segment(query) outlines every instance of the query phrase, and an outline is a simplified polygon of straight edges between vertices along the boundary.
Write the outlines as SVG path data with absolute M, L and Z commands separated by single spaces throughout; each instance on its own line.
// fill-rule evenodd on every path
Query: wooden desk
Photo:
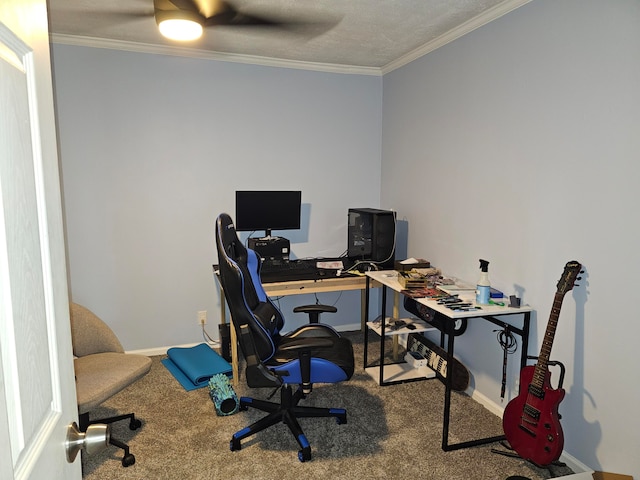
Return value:
M 263 287 L 266 293 L 270 297 L 296 295 L 355 290 L 361 290 L 361 330 L 365 332 L 366 324 L 366 303 L 368 296 L 368 288 L 380 286 L 377 282 L 369 280 L 364 276 L 347 276 L 343 277 L 329 277 L 316 280 L 299 280 L 279 282 L 263 283 Z M 233 384 L 237 385 L 239 372 L 238 363 L 237 338 L 235 330 L 232 325 L 230 329 Z M 217 282 L 220 287 L 220 303 L 221 307 L 220 316 L 222 325 L 227 323 L 225 296 L 216 271 L 215 277 Z
M 440 343 L 444 343 L 444 337 L 447 337 L 446 349 L 447 355 L 447 372 L 446 376 L 443 420 L 442 449 L 448 451 L 504 440 L 504 435 L 484 438 L 455 444 L 448 443 L 452 385 L 452 376 L 448 370 L 448 366 L 453 364 L 454 353 L 455 325 L 456 320 L 465 318 L 471 321 L 475 319 L 482 319 L 504 328 L 509 328 L 511 332 L 521 337 L 521 369 L 525 366 L 527 361 L 528 341 L 530 325 L 530 317 L 533 310 L 531 306 L 523 306 L 519 308 L 512 308 L 507 306 L 489 305 L 481 305 L 482 310 L 462 312 L 455 312 L 443 305 L 439 305 L 436 300 L 423 298 L 415 300 L 437 312 L 450 321 L 445 321 Z M 393 271 L 366 272 L 367 278 L 378 286 L 382 285 L 380 351 L 379 384 L 384 386 L 408 380 L 393 381 L 384 372 L 384 355 L 386 311 L 387 290 L 394 292 L 395 304 L 403 289 L 397 279 L 397 272 Z M 498 317 L 520 315 L 523 327 L 519 328 Z M 369 328 L 365 328 L 364 361 L 365 369 L 369 367 L 367 357 Z M 466 293 L 460 292 L 460 298 L 469 298 L 472 302 L 475 297 L 475 292 L 471 291 Z M 368 295 L 365 307 L 365 318 L 369 318 Z

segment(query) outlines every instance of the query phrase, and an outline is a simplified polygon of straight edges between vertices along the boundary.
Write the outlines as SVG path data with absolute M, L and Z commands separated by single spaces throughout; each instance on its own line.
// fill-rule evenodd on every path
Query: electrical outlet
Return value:
M 207 322 L 207 311 L 198 311 L 197 314 L 198 320 L 198 324 L 201 325 L 205 325 Z

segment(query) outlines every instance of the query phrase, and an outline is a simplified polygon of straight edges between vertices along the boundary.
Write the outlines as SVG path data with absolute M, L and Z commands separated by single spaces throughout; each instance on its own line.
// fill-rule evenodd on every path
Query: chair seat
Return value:
M 89 411 L 149 372 L 152 363 L 150 358 L 140 355 L 111 352 L 103 352 L 74 359 L 78 407 L 81 414 Z
M 323 348 L 311 349 L 310 354 L 312 358 L 312 364 L 315 360 L 318 366 L 322 365 L 322 360 L 326 360 L 326 368 L 312 368 L 312 383 L 333 383 L 350 379 L 354 371 L 354 356 L 351 342 L 347 338 L 341 337 L 328 337 L 334 345 L 330 348 Z M 295 365 L 295 368 L 290 368 L 293 377 L 297 378 L 295 374 L 299 371 L 298 360 L 298 352 L 294 351 L 283 351 L 282 347 L 286 347 L 289 343 L 296 344 L 297 337 L 292 338 L 285 336 L 282 339 L 278 349 L 273 357 L 266 365 L 278 368 L 284 366 L 286 370 Z M 342 373 L 337 375 L 330 366 L 341 369 Z

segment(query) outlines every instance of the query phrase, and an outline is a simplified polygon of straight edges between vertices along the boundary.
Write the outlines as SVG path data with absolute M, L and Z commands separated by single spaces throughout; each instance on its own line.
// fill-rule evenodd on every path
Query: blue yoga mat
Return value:
M 202 343 L 193 347 L 178 347 L 170 348 L 167 352 L 168 358 L 162 360 L 161 362 L 186 390 L 189 391 L 207 386 L 209 380 L 213 375 L 221 373 L 231 376 L 232 372 L 232 366 L 206 344 Z

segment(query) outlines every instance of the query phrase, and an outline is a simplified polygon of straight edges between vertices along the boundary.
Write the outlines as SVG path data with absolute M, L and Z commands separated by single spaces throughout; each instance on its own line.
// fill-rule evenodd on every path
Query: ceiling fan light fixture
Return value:
M 175 11 L 156 11 L 156 21 L 161 34 L 168 39 L 179 41 L 188 41 L 195 40 L 201 37 L 203 32 L 202 18 L 197 13 L 177 10 Z

